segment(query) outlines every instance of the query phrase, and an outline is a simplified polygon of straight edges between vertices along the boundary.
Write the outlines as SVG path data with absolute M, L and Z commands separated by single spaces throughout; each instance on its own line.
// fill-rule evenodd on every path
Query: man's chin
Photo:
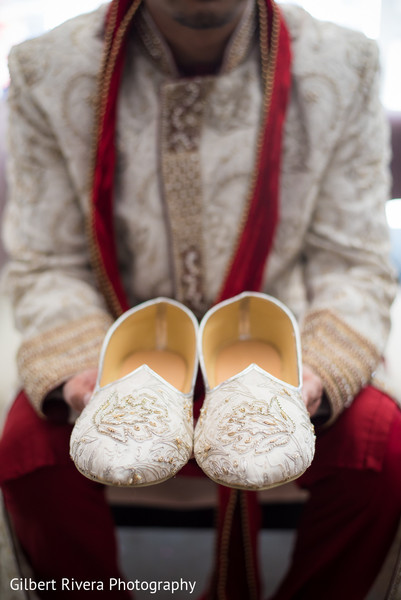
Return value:
M 223 27 L 232 21 L 232 16 L 227 14 L 219 15 L 211 11 L 206 10 L 199 11 L 197 14 L 189 15 L 178 14 L 174 16 L 174 20 L 181 25 L 194 30 L 200 30 L 217 29 Z

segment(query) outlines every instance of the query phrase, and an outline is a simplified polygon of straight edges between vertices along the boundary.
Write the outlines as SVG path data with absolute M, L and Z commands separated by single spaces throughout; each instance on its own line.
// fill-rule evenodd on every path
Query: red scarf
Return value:
M 279 216 L 279 183 L 282 133 L 291 81 L 290 68 L 291 57 L 289 35 L 277 5 L 271 0 L 258 0 L 261 71 L 264 93 L 263 114 L 258 144 L 258 150 L 249 198 L 247 213 L 243 228 L 239 234 L 234 254 L 216 302 L 229 298 L 245 290 L 261 290 L 268 255 L 272 247 Z M 132 22 L 141 0 L 112 0 L 105 24 L 105 46 L 100 76 L 93 165 L 92 208 L 88 224 L 91 254 L 100 287 L 115 318 L 130 307 L 120 277 L 113 223 L 113 193 L 116 162 L 115 139 L 118 94 L 124 63 L 125 49 Z M 220 498 L 215 570 L 210 588 L 206 596 L 210 600 L 258 600 L 260 592 L 260 584 L 257 565 L 257 533 L 259 525 L 259 509 L 255 493 L 243 492 L 220 486 L 219 491 Z
M 278 8 L 272 0 L 261 0 L 259 7 L 259 20 L 261 71 L 264 87 L 264 111 L 258 146 L 258 152 L 248 206 L 248 214 L 226 277 L 216 301 L 221 301 L 245 290 L 260 290 L 267 258 L 273 243 L 275 230 L 278 222 L 281 140 L 290 83 L 290 45 L 288 33 Z M 105 28 L 105 45 L 100 77 L 93 162 L 92 207 L 89 223 L 89 235 L 92 258 L 101 289 L 115 318 L 130 307 L 120 278 L 113 224 L 113 192 L 116 161 L 115 143 L 118 91 L 123 69 L 126 43 L 134 16 L 142 0 L 113 0 L 110 5 Z

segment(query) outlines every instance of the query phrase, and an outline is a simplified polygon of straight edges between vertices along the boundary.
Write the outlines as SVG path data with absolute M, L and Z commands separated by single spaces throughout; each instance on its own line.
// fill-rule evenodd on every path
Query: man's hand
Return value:
M 92 368 L 81 372 L 69 379 L 65 384 L 63 388 L 63 396 L 66 403 L 77 412 L 81 412 L 88 403 L 91 397 L 96 381 L 98 369 Z
M 303 367 L 303 399 L 311 418 L 314 415 L 318 409 L 321 403 L 323 392 L 323 383 L 319 376 L 314 373 L 311 368 L 305 365 Z

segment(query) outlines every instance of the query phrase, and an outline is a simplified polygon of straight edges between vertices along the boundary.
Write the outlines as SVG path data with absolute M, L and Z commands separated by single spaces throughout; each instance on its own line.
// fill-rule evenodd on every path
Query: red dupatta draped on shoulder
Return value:
M 243 228 L 239 235 L 236 248 L 216 302 L 221 301 L 245 290 L 252 291 L 260 290 L 267 259 L 273 243 L 275 230 L 278 222 L 279 202 L 279 183 L 282 129 L 285 117 L 290 81 L 290 44 L 288 32 L 277 5 L 270 0 L 258 0 L 261 71 L 264 92 L 263 111 L 258 142 L 258 149 Z M 126 43 L 132 23 L 141 0 L 113 0 L 108 11 L 105 27 L 105 47 L 99 78 L 99 88 L 93 151 L 90 215 L 88 221 L 88 229 L 92 259 L 101 289 L 115 318 L 130 307 L 119 274 L 116 246 L 113 224 L 113 198 L 116 161 L 115 137 L 117 114 L 118 91 L 123 69 Z
M 267 261 L 272 246 L 279 217 L 279 184 L 282 134 L 291 80 L 290 70 L 291 56 L 289 35 L 279 9 L 272 0 L 258 0 L 260 57 L 263 88 L 263 108 L 256 160 L 250 188 L 246 215 L 229 265 L 216 302 L 224 300 L 246 290 L 257 291 L 261 289 Z M 130 306 L 119 273 L 113 222 L 113 193 L 116 162 L 115 138 L 118 94 L 124 63 L 125 48 L 130 28 L 141 0 L 112 0 L 106 21 L 104 55 L 100 73 L 96 128 L 94 139 L 91 206 L 88 230 L 92 260 L 100 287 L 115 318 Z M 260 584 L 257 565 L 257 533 L 259 526 L 259 510 L 256 493 L 239 491 L 219 486 L 219 510 L 215 568 L 210 588 L 204 597 L 210 600 L 256 600 L 260 595 Z

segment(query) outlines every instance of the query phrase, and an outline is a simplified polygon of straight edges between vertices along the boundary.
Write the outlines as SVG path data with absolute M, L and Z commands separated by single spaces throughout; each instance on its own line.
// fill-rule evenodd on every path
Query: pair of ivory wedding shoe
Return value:
M 101 353 L 98 378 L 92 398 L 76 422 L 71 436 L 70 453 L 78 470 L 86 476 L 102 483 L 125 486 L 143 486 L 159 483 L 175 475 L 194 454 L 199 466 L 213 481 L 227 486 L 251 490 L 266 489 L 297 478 L 308 468 L 313 459 L 315 439 L 312 425 L 301 396 L 302 385 L 299 332 L 295 319 L 284 305 L 274 298 L 258 293 L 244 293 L 214 306 L 203 318 L 200 328 L 192 312 L 176 301 L 160 298 L 144 303 L 124 313 L 112 326 L 106 336 Z M 192 404 L 198 362 L 199 360 L 207 394 L 194 432 L 193 425 Z

